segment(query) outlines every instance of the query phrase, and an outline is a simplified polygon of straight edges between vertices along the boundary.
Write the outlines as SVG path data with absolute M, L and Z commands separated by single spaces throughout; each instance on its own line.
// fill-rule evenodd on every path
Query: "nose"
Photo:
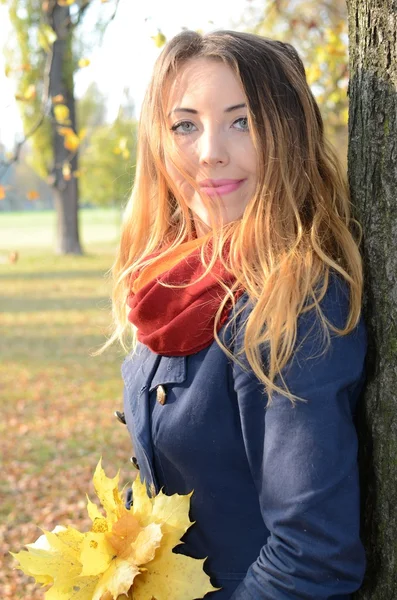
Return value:
M 199 159 L 200 165 L 214 166 L 217 165 L 226 165 L 229 161 L 229 155 L 226 141 L 220 132 L 212 130 L 207 130 L 202 133 L 199 140 Z

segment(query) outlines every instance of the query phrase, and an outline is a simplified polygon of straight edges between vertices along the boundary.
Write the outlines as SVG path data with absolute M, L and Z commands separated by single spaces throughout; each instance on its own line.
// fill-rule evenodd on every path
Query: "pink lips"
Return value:
M 245 181 L 245 179 L 236 180 L 236 179 L 208 179 L 200 182 L 200 187 L 204 192 L 210 196 L 220 195 L 224 195 L 232 192 L 238 189 Z

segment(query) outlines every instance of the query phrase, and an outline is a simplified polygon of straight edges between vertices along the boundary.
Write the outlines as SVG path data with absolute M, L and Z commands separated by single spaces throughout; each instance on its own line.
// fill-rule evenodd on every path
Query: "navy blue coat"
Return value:
M 125 385 L 124 410 L 141 476 L 157 492 L 161 487 L 166 494 L 185 494 L 193 490 L 190 516 L 195 523 L 188 531 L 176 551 L 198 558 L 207 557 L 205 569 L 214 585 L 223 589 L 207 595 L 215 600 L 250 600 L 345 599 L 361 585 L 365 567 L 364 551 L 359 536 L 359 487 L 357 465 L 357 438 L 353 419 L 357 400 L 364 383 L 364 362 L 367 344 L 365 325 L 362 319 L 351 335 L 339 337 L 331 333 L 331 348 L 319 358 L 321 328 L 314 310 L 299 316 L 296 351 L 283 373 L 290 392 L 308 399 L 294 406 L 281 394 L 274 394 L 273 403 L 266 409 L 267 399 L 256 376 L 232 363 L 215 342 L 196 354 L 179 357 L 158 356 L 140 343 L 134 356 L 128 356 L 121 367 Z M 348 309 L 347 288 L 334 276 L 321 305 L 326 317 L 338 326 L 345 324 Z M 156 401 L 156 390 L 160 384 L 166 389 L 166 403 L 162 405 Z M 219 337 L 229 342 L 223 326 Z M 237 348 L 242 342 L 242 332 L 235 342 Z M 247 307 L 240 318 L 247 318 Z M 243 294 L 237 306 L 247 298 Z

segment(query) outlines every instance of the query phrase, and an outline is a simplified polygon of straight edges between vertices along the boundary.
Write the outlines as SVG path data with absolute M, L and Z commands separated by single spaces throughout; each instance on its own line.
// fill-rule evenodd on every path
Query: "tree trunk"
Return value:
M 362 537 L 366 547 L 368 564 L 365 581 L 360 591 L 354 596 L 355 600 L 397 600 L 397 329 L 397 102 L 396 95 L 397 73 L 397 0 L 347 0 L 349 16 L 350 57 L 348 174 L 355 214 L 363 227 L 363 250 L 365 277 L 364 314 L 369 332 L 369 349 L 367 359 L 367 384 L 357 421 L 360 441 L 360 461 L 362 496 Z
M 78 151 L 71 153 L 64 145 L 64 137 L 59 135 L 54 118 L 53 133 L 54 161 L 53 176 L 54 181 L 53 185 L 55 194 L 55 205 L 57 216 L 57 230 L 56 251 L 60 254 L 82 254 L 79 236 L 78 217 L 78 181 L 74 176 L 66 175 L 63 171 L 64 164 L 70 164 L 70 169 L 72 173 L 78 169 Z M 63 95 L 65 105 L 69 108 L 70 126 L 76 132 L 76 121 L 73 76 L 73 57 L 70 51 L 71 45 L 71 32 L 69 6 L 63 7 L 56 4 L 52 14 L 52 26 L 58 38 L 53 45 L 53 57 L 50 75 L 50 97 Z

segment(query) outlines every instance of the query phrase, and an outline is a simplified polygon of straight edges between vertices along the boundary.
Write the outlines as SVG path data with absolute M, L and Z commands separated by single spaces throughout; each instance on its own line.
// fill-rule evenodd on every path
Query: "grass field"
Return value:
M 92 473 L 101 454 L 105 469 L 112 477 L 120 467 L 123 485 L 135 475 L 129 461 L 131 446 L 126 428 L 115 419 L 112 412 L 122 407 L 122 385 L 119 368 L 124 357 L 119 349 L 115 348 L 98 357 L 90 355 L 105 339 L 110 321 L 109 283 L 104 275 L 113 262 L 117 232 L 117 214 L 104 211 L 86 211 L 82 216 L 82 235 L 87 255 L 80 257 L 59 257 L 52 254 L 50 226 L 54 216 L 50 213 L 0 214 L 0 256 L 6 256 L 10 250 L 19 250 L 20 256 L 16 264 L 0 263 L 0 407 L 2 414 L 0 429 L 0 454 L 3 460 L 0 482 L 0 543 L 2 558 L 0 565 L 0 596 L 2 600 L 36 600 L 44 597 L 44 591 L 35 586 L 32 579 L 13 569 L 15 563 L 8 551 L 16 552 L 40 535 L 39 527 L 50 530 L 57 524 L 72 524 L 81 530 L 88 528 L 85 493 L 93 498 Z
M 31 211 L 23 213 L 12 213 L 0 212 L 0 251 L 8 251 L 26 249 L 44 248 L 51 249 L 54 244 L 56 217 L 54 211 Z M 83 245 L 87 244 L 88 248 L 93 245 L 113 244 L 117 238 L 121 220 L 120 211 L 116 209 L 86 209 L 79 212 L 79 221 L 81 232 L 81 240 Z

